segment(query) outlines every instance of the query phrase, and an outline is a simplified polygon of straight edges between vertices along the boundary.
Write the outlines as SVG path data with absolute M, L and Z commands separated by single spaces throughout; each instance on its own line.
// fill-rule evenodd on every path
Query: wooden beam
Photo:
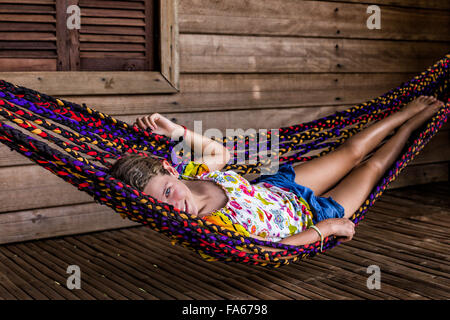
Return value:
M 37 58 L 33 58 L 0 58 L 0 68 L 3 72 L 0 72 L 0 77 L 4 78 L 3 74 L 9 74 L 27 71 L 30 70 L 44 70 L 52 72 L 57 70 L 57 58 L 47 58 L 41 59 Z M 12 70 L 16 71 L 18 70 L 22 70 L 24 71 L 12 72 Z M 34 74 L 41 74 L 42 72 L 40 71 Z
M 6 213 L 0 214 L 0 244 L 38 239 L 97 231 L 134 226 L 139 225 L 131 220 L 121 218 L 119 214 L 105 206 L 95 203 L 73 205 Z
M 368 5 L 374 4 L 383 6 L 384 9 L 386 5 L 387 6 L 395 6 L 411 8 L 439 9 L 446 10 L 450 10 L 450 3 L 446 0 L 372 0 L 368 1 L 354 0 L 328 0 L 331 2 L 342 2 L 365 3 Z
M 417 41 L 413 43 L 404 41 L 339 39 L 319 38 L 280 37 L 253 36 L 180 34 L 181 73 L 281 73 L 356 72 L 360 73 L 371 72 L 419 72 L 425 69 L 447 54 L 450 48 L 450 42 L 421 42 Z
M 219 111 L 244 110 L 242 109 L 254 110 L 270 108 L 293 108 L 303 106 L 351 105 L 363 102 L 379 96 L 391 89 L 412 78 L 416 74 L 359 74 L 328 73 L 324 74 L 181 74 L 181 93 L 173 95 L 155 95 L 81 96 L 62 96 L 65 100 L 77 103 L 84 103 L 96 109 L 112 115 L 136 114 L 157 112 L 161 113 Z
M 423 184 L 435 182 L 440 182 L 449 181 L 449 162 L 441 162 L 437 163 L 422 165 L 410 165 L 405 168 L 399 175 L 397 179 L 390 183 L 387 189 L 393 189 L 413 185 Z
M 93 200 L 88 194 L 81 192 L 74 186 L 64 181 L 50 172 L 36 165 L 23 166 L 0 168 L 0 204 L 1 202 L 0 212 L 7 212 L 57 206 L 69 204 L 86 203 Z
M 232 0 L 220 2 L 209 0 L 203 1 L 201 7 L 193 0 L 180 1 L 180 32 L 196 34 L 224 34 L 270 36 L 322 37 L 370 39 L 420 40 L 439 41 L 450 41 L 450 12 L 441 10 L 418 9 L 387 6 L 381 6 L 381 29 L 374 30 L 367 28 L 367 20 L 370 15 L 366 13 L 369 4 L 357 3 L 341 3 L 322 1 L 251 0 L 247 1 Z
M 178 1 L 176 0 L 159 0 L 160 14 L 160 49 L 161 69 L 161 73 L 167 80 L 174 89 L 178 91 L 179 85 L 179 74 L 180 70 L 179 66 L 178 31 L 177 13 Z
M 130 72 L 118 72 L 86 71 L 70 72 L 60 71 L 58 72 L 0 72 L 0 78 L 15 84 L 31 88 L 35 90 L 45 92 L 46 94 L 55 96 L 76 94 L 85 95 L 103 95 L 126 94 L 173 93 L 177 92 L 159 72 L 136 71 Z

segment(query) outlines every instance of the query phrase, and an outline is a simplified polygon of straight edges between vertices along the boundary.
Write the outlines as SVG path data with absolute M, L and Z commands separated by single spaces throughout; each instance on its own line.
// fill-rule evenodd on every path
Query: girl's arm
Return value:
M 192 131 L 188 129 L 186 129 L 184 140 L 190 147 L 194 154 L 196 161 L 201 163 L 206 164 L 210 171 L 219 171 L 224 168 L 229 161 L 231 157 L 231 155 L 227 148 L 221 144 L 207 137 Z M 200 155 L 197 154 L 197 150 L 202 150 Z M 184 133 L 184 128 L 180 126 L 183 131 Z
M 202 150 L 200 155 L 195 154 L 196 161 L 204 164 L 212 171 L 220 170 L 227 164 L 231 157 L 230 152 L 221 144 L 209 138 L 187 129 L 186 128 L 186 133 L 184 127 L 173 122 L 158 113 L 154 113 L 154 114 L 137 119 L 135 124 L 143 129 L 150 128 L 153 133 L 164 135 L 174 140 L 178 140 L 181 136 L 185 135 L 184 139 L 193 151 Z
M 345 242 L 351 240 L 355 232 L 354 227 L 355 227 L 354 223 L 349 220 L 345 218 L 333 218 L 321 221 L 315 225 L 321 232 L 324 238 L 329 236 L 334 235 L 338 237 L 342 237 L 339 241 Z M 320 241 L 320 237 L 317 231 L 313 229 L 307 229 L 307 230 L 285 238 L 278 242 L 289 245 L 299 246 L 308 244 Z M 283 249 L 279 249 L 268 247 L 260 247 L 263 249 L 269 251 L 284 251 Z M 251 237 L 261 240 L 265 240 L 264 238 L 250 234 L 250 238 Z

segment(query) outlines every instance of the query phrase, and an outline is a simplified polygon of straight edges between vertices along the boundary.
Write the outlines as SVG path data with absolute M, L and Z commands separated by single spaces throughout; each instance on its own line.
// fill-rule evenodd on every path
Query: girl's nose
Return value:
M 176 203 L 184 203 L 185 196 L 185 192 L 181 188 L 175 187 L 172 192 L 172 200 Z

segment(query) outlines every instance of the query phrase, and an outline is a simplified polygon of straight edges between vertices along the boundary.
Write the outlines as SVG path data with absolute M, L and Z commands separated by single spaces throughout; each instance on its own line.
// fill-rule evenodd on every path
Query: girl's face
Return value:
M 198 215 L 198 209 L 195 203 L 195 200 L 191 191 L 182 181 L 178 179 L 179 175 L 177 171 L 167 163 L 163 163 L 164 167 L 168 170 L 170 174 L 159 174 L 151 178 L 148 184 L 144 189 L 144 193 L 153 197 L 160 201 L 173 205 L 177 209 L 187 212 L 193 215 Z

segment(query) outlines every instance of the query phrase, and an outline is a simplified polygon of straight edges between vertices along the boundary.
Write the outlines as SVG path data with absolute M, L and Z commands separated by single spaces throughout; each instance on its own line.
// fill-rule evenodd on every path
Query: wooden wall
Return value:
M 140 115 L 159 112 L 193 129 L 193 120 L 203 120 L 203 128 L 275 128 L 307 121 L 345 109 L 350 105 L 376 97 L 425 69 L 450 51 L 450 3 L 445 0 L 414 0 L 370 1 L 381 8 L 381 30 L 369 30 L 366 26 L 368 4 L 356 1 L 238 0 L 179 0 L 178 8 L 180 61 L 180 93 L 175 95 L 66 96 L 66 100 L 87 104 L 131 123 Z M 0 243 L 48 237 L 134 225 L 134 223 L 122 219 L 109 208 L 93 203 L 88 196 L 21 156 L 0 145 Z M 448 181 L 448 167 L 450 159 L 449 125 L 446 126 L 391 186 L 395 187 L 434 181 Z

